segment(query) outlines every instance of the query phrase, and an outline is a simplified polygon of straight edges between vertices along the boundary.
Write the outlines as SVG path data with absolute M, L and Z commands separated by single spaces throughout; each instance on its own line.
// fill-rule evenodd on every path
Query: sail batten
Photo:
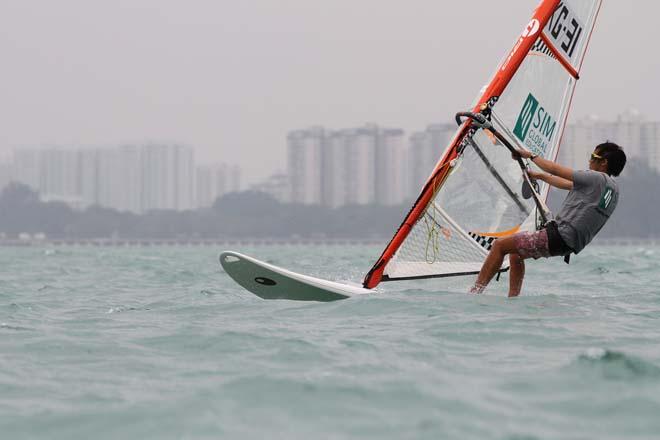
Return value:
M 364 280 L 364 287 L 373 288 L 382 280 L 413 279 L 474 274 L 479 270 L 494 239 L 514 232 L 535 229 L 537 210 L 534 199 L 525 197 L 522 172 L 518 164 L 511 159 L 511 152 L 494 136 L 467 119 L 459 127 L 449 146 L 445 150 L 415 203 L 379 259 Z M 577 79 L 602 0 L 543 0 L 473 107 L 473 113 L 487 110 L 499 132 L 505 134 L 499 139 L 552 159 L 556 158 Z M 544 200 L 547 196 L 548 185 L 542 184 L 540 190 Z
M 548 38 L 545 34 L 541 34 L 541 39 L 552 53 L 554 56 L 571 75 L 577 80 L 579 79 L 579 73 L 570 63 L 559 51 L 554 45 Z

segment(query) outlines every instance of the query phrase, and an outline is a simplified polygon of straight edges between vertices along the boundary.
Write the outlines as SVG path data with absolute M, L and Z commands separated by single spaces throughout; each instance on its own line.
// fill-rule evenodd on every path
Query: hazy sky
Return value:
M 267 176 L 272 170 L 286 168 L 286 131 L 313 125 L 342 128 L 373 122 L 410 131 L 422 130 L 428 123 L 450 121 L 455 111 L 466 109 L 525 26 L 538 1 L 532 0 L 475 0 L 468 2 L 437 0 L 207 0 L 175 1 L 161 0 L 0 0 L 0 50 L 2 69 L 0 87 L 0 155 L 16 147 L 52 146 L 103 146 L 150 141 L 172 141 L 194 146 L 198 162 L 216 161 L 241 164 L 248 182 Z M 609 119 L 631 107 L 638 108 L 648 119 L 660 120 L 660 69 L 657 20 L 660 4 L 655 0 L 605 0 L 575 94 L 571 121 L 590 113 Z

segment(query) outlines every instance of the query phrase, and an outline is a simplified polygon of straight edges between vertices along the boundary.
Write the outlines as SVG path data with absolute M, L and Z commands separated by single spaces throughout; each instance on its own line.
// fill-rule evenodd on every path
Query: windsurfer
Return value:
M 543 181 L 552 186 L 569 192 L 555 220 L 548 223 L 545 228 L 534 232 L 521 232 L 495 241 L 488 256 L 481 269 L 474 286 L 470 289 L 470 293 L 481 293 L 501 267 L 504 257 L 509 254 L 510 267 L 509 286 L 509 297 L 518 296 L 521 291 L 525 270 L 525 259 L 558 256 L 565 256 L 579 253 L 594 237 L 607 221 L 617 205 L 619 193 L 618 186 L 612 177 L 620 174 L 626 164 L 626 155 L 621 147 L 611 142 L 605 142 L 596 147 L 589 160 L 589 170 L 574 170 L 543 158 L 524 149 L 519 149 L 518 154 L 525 159 L 529 159 L 544 172 L 528 171 L 531 178 Z

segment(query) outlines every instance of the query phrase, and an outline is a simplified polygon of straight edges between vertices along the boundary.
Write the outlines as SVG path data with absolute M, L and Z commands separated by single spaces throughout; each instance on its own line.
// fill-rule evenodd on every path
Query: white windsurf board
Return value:
M 283 299 L 305 301 L 319 301 L 324 302 L 345 299 L 357 295 L 373 293 L 374 291 L 360 287 L 321 279 L 293 272 L 236 252 L 228 251 L 220 254 L 219 259 L 223 268 L 231 278 L 248 291 L 264 299 Z

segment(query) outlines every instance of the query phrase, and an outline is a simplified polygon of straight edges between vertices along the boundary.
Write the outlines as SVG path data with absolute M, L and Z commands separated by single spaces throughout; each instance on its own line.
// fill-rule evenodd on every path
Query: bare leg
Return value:
M 525 266 L 524 259 L 520 257 L 517 253 L 509 254 L 510 267 L 509 286 L 509 290 L 508 297 L 515 297 L 519 295 L 521 291 L 524 276 L 525 272 Z
M 505 255 L 516 252 L 515 243 L 513 237 L 510 236 L 505 238 L 501 238 L 495 241 L 481 269 L 474 286 L 470 291 L 470 293 L 481 293 L 501 267 Z

